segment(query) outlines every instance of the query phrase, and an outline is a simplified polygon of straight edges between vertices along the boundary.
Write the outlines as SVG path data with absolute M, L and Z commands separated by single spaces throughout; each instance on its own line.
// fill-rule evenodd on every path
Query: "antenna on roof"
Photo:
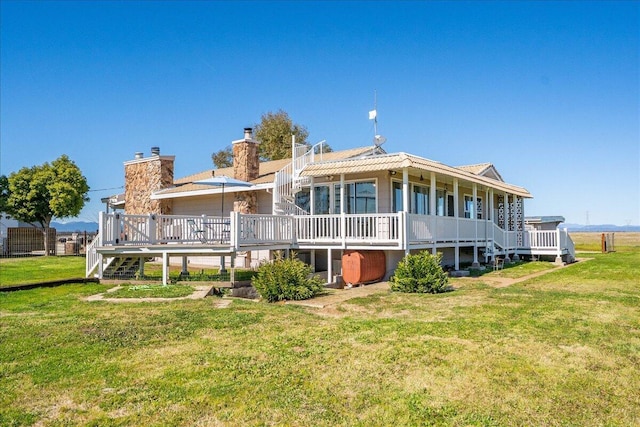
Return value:
M 377 91 L 374 91 L 374 109 L 371 111 L 369 111 L 369 120 L 374 120 L 374 137 L 373 141 L 376 147 L 380 147 L 387 139 L 383 136 L 378 134 L 377 129 Z

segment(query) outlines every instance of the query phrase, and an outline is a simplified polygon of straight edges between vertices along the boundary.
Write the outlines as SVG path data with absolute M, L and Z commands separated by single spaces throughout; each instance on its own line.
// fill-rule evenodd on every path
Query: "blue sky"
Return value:
M 374 131 L 368 117 L 377 91 L 379 130 L 387 139 L 387 152 L 405 151 L 451 165 L 492 162 L 507 182 L 526 187 L 535 197 L 525 203 L 526 215 L 564 215 L 568 223 L 640 224 L 640 3 L 636 2 L 210 2 L 20 2 L 3 0 L 0 4 L 1 21 L 0 118 L 0 173 L 7 175 L 20 168 L 50 161 L 65 153 L 80 166 L 93 191 L 79 219 L 93 221 L 104 207 L 99 198 L 118 192 L 123 183 L 123 161 L 131 159 L 137 150 L 149 155 L 151 146 L 160 146 L 162 154 L 176 154 L 175 174 L 179 177 L 211 168 L 211 153 L 242 137 L 242 129 L 258 122 L 263 113 L 282 109 L 309 130 L 311 143 L 324 139 L 336 150 L 371 144 Z

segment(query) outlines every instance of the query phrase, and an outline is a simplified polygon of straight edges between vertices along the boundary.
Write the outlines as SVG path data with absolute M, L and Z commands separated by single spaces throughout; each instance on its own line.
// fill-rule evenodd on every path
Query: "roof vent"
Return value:
M 159 156 L 160 154 L 160 148 L 156 146 L 155 147 L 151 147 L 151 155 L 154 156 Z

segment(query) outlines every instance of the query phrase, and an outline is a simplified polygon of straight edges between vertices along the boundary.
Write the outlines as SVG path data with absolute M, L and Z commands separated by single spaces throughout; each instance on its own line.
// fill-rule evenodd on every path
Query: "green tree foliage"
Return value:
M 77 216 L 89 199 L 87 195 L 89 188 L 86 178 L 82 174 L 79 168 L 66 155 L 62 155 L 50 164 L 46 162 L 40 166 L 24 167 L 18 171 L 0 179 L 0 189 L 3 199 L 0 203 L 6 213 L 16 219 L 42 228 L 45 234 L 53 218 L 63 218 Z M 45 249 L 47 249 L 47 239 L 45 239 Z
M 417 254 L 405 256 L 399 263 L 391 280 L 391 290 L 394 291 L 412 293 L 441 293 L 447 290 L 448 279 L 447 275 L 441 267 L 442 254 L 432 255 L 425 250 Z
M 292 135 L 296 135 L 296 143 L 305 145 L 311 148 L 311 144 L 307 142 L 308 132 L 305 126 L 294 123 L 287 113 L 281 109 L 276 112 L 268 112 L 262 115 L 260 123 L 254 125 L 254 133 L 256 140 L 260 141 L 259 152 L 261 161 L 276 160 L 292 157 L 291 149 Z M 232 166 L 233 162 L 233 154 L 231 146 L 227 146 L 219 151 L 212 154 L 212 160 L 216 167 L 219 168 Z M 332 151 L 331 147 L 325 143 L 322 148 L 323 152 L 328 152 Z
M 290 258 L 283 258 L 279 252 L 274 261 L 262 263 L 258 270 L 257 274 L 252 280 L 252 284 L 263 298 L 269 302 L 273 302 L 285 300 L 302 300 L 310 298 L 323 291 L 323 284 L 322 280 L 312 275 L 311 267 L 298 259 Z
M 231 146 L 228 146 L 223 149 L 219 151 L 212 154 L 212 160 L 217 169 L 233 166 L 233 152 Z
M 8 178 L 4 175 L 0 175 L 0 213 L 6 212 L 7 206 L 7 202 L 8 198 L 9 190 Z
M 291 147 L 292 135 L 295 135 L 297 144 L 309 145 L 307 141 L 308 133 L 307 129 L 303 126 L 294 123 L 285 111 L 280 110 L 275 113 L 269 112 L 262 115 L 260 123 L 255 125 L 254 129 L 256 138 L 260 143 L 259 149 L 261 160 L 277 160 L 291 157 Z

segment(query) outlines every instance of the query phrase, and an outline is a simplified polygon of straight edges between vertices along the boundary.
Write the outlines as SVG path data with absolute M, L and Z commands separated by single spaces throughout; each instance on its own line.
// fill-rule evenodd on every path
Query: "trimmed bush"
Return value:
M 298 259 L 291 258 L 285 259 L 279 253 L 274 261 L 262 263 L 258 269 L 256 276 L 252 280 L 252 284 L 263 298 L 269 302 L 273 302 L 285 300 L 302 300 L 310 298 L 320 293 L 323 289 L 323 282 L 320 278 L 312 276 L 311 267 Z
M 391 291 L 414 293 L 441 293 L 447 291 L 448 277 L 441 267 L 442 254 L 438 253 L 435 257 L 426 251 L 417 254 L 405 256 L 399 263 L 391 280 Z

